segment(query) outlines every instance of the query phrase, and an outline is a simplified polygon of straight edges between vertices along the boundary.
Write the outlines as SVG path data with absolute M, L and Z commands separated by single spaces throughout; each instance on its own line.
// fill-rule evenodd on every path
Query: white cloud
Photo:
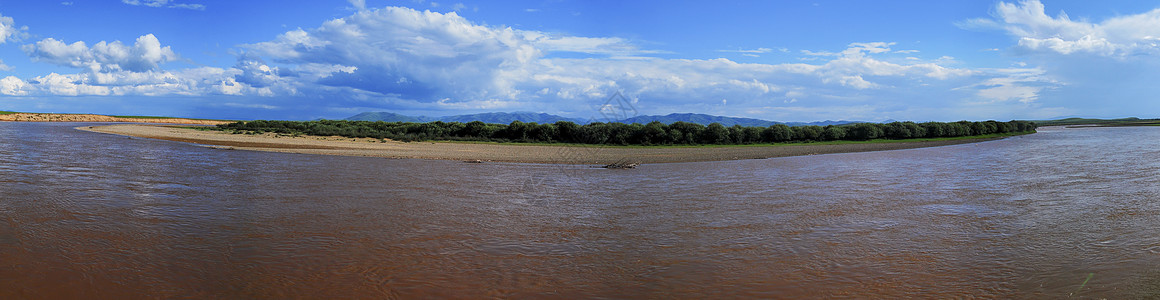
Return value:
M 61 74 L 53 73 L 36 77 L 23 81 L 11 76 L 0 81 L 0 93 L 12 95 L 98 96 L 152 96 L 175 95 L 193 96 L 204 95 L 254 95 L 258 96 L 293 95 L 295 91 L 282 86 L 274 86 L 256 87 L 238 82 L 233 78 L 243 73 L 239 70 L 202 67 L 177 71 L 157 71 L 135 72 L 123 71 L 100 73 Z
M 8 41 L 13 41 L 18 40 L 26 36 L 27 26 L 23 26 L 19 27 L 15 26 L 13 18 L 0 15 L 0 45 Z
M 555 34 L 547 34 L 535 31 L 528 31 L 516 30 L 521 38 L 532 43 L 534 47 L 542 51 L 551 52 L 571 52 L 608 55 L 624 57 L 638 56 L 644 54 L 651 54 L 660 53 L 660 51 L 650 50 L 642 50 L 627 40 L 621 38 L 611 37 L 594 38 L 590 37 L 579 37 Z
M 747 49 L 725 50 L 716 50 L 717 52 L 738 53 L 744 56 L 751 57 L 760 57 L 760 54 L 769 53 L 775 49 L 761 47 L 763 48 L 751 49 Z M 788 49 L 780 48 L 779 49 L 780 52 L 788 52 Z
M 201 4 L 174 4 L 167 7 L 170 8 L 188 9 L 191 10 L 205 10 L 205 6 Z
M 205 67 L 174 71 L 162 70 L 160 65 L 179 58 L 168 46 L 163 47 L 154 35 L 148 34 L 137 39 L 133 45 L 125 45 L 119 41 L 98 43 L 89 48 L 84 42 L 66 43 L 50 38 L 23 47 L 24 51 L 35 61 L 82 69 L 80 74 L 61 74 L 53 73 L 16 82 L 9 79 L 4 84 L 4 94 L 31 95 L 85 96 L 131 95 L 146 96 L 177 95 L 195 96 L 206 95 L 301 96 L 300 90 L 308 83 L 342 72 L 351 73 L 357 68 L 338 65 L 313 63 L 302 64 L 292 69 L 273 67 L 258 59 L 242 55 L 235 67 L 226 69 Z
M 801 53 L 805 55 L 812 56 L 836 56 L 839 54 L 838 53 L 822 51 L 816 52 L 808 50 L 801 50 Z
M 1047 89 L 1053 89 L 1063 84 L 1045 76 L 1045 70 L 1038 68 L 1012 68 L 1008 69 L 989 69 L 981 71 L 997 75 L 986 79 L 977 84 L 962 89 L 973 90 L 982 102 L 986 103 L 1005 102 L 1015 101 L 1026 104 L 1034 102 L 1039 99 L 1040 93 Z
M 14 96 L 18 96 L 27 95 L 28 93 L 25 89 L 26 83 L 22 80 L 14 76 L 9 76 L 4 78 L 0 79 L 0 94 Z
M 286 72 L 280 72 L 280 68 L 276 67 L 271 67 L 261 60 L 253 59 L 241 59 L 235 67 L 242 73 L 234 77 L 235 81 L 245 83 L 255 87 L 265 87 L 279 84 L 279 82 L 284 80 L 280 73 Z
M 263 109 L 270 110 L 279 109 L 279 107 L 270 105 L 260 104 L 253 104 L 231 103 L 224 103 L 223 106 L 235 108 L 246 108 Z
M 29 81 L 34 86 L 46 90 L 49 94 L 56 95 L 70 96 L 87 95 L 109 95 L 111 92 L 109 87 L 105 86 L 91 85 L 82 82 L 86 79 L 77 77 L 87 77 L 87 74 L 67 75 L 62 75 L 55 73 L 37 77 Z
M 1033 86 L 1027 86 L 1016 84 L 1020 81 L 1008 78 L 994 78 L 986 81 L 983 85 L 992 87 L 980 89 L 977 93 L 980 97 L 994 101 L 1011 101 L 1013 100 L 1025 103 L 1033 102 L 1038 99 L 1038 93 L 1044 88 Z
M 366 5 L 365 0 L 348 0 L 348 1 L 355 9 L 362 10 L 366 9 Z
M 1038 74 L 950 67 L 957 63 L 948 56 L 934 60 L 904 59 L 913 50 L 892 50 L 893 42 L 851 43 L 845 48 L 802 52 L 817 62 L 774 64 L 742 63 L 727 59 L 672 59 L 648 56 L 662 51 L 643 50 L 629 39 L 614 37 L 587 37 L 475 24 L 453 12 L 446 14 L 398 7 L 359 10 L 346 17 L 326 21 L 316 28 L 289 30 L 270 41 L 244 45 L 236 65 L 225 69 L 207 67 L 173 71 L 160 67 L 178 56 L 151 35 L 142 36 L 132 45 L 104 41 L 90 47 L 83 42 L 67 43 L 49 38 L 23 48 L 34 60 L 81 69 L 77 74 L 52 74 L 31 78 L 8 77 L 0 81 L 0 93 L 11 95 L 192 95 L 260 96 L 272 99 L 248 104 L 255 108 L 296 107 L 278 102 L 291 97 L 328 99 L 310 105 L 334 108 L 395 106 L 443 113 L 502 109 L 582 113 L 595 111 L 590 104 L 621 91 L 648 113 L 697 112 L 772 118 L 798 115 L 790 121 L 826 115 L 854 114 L 843 118 L 872 118 L 875 108 L 915 106 L 915 96 L 931 103 L 1033 103 L 1040 93 L 1057 85 Z M 721 51 L 756 55 L 789 49 L 759 48 Z M 565 53 L 583 53 L 582 59 Z M 728 98 L 729 106 L 719 105 Z
M 675 103 L 694 102 L 699 99 L 725 97 L 740 103 L 782 97 L 773 93 L 787 86 L 808 86 L 829 89 L 851 88 L 855 90 L 887 87 L 915 78 L 941 80 L 972 75 L 972 71 L 941 66 L 937 63 L 900 64 L 874 59 L 874 55 L 890 53 L 892 42 L 851 43 L 847 49 L 829 54 L 836 57 L 822 65 L 798 64 L 769 65 L 763 64 L 740 64 L 726 59 L 704 60 L 664 59 L 641 56 L 661 52 L 641 49 L 626 39 L 614 37 L 583 37 L 478 25 L 453 12 L 445 14 L 397 7 L 359 11 L 350 16 L 325 22 L 320 28 L 287 31 L 274 41 L 243 45 L 253 53 L 280 63 L 301 66 L 309 64 L 336 65 L 352 68 L 350 72 L 337 72 L 316 81 L 321 85 L 376 93 L 381 95 L 457 107 L 464 103 L 477 103 L 481 107 L 516 101 L 531 103 L 574 102 L 603 97 L 610 91 L 623 91 L 643 98 L 664 99 Z M 262 75 L 257 77 L 238 77 L 239 82 L 263 86 L 259 78 L 272 79 L 274 70 L 260 70 L 238 66 L 248 74 Z M 599 56 L 585 59 L 556 58 L 551 53 L 576 52 Z M 745 54 L 770 53 L 772 48 L 723 50 Z M 885 77 L 901 78 L 888 80 L 890 84 L 874 82 Z
M 1160 18 L 1160 9 L 1155 9 L 1145 13 L 1113 17 L 1096 24 L 1085 20 L 1072 20 L 1064 11 L 1055 17 L 1045 15 L 1045 7 L 1039 0 L 1025 0 L 1018 3 L 999 2 L 993 14 L 994 19 L 974 19 L 959 23 L 960 27 L 971 29 L 984 28 L 1002 29 L 1018 39 L 1017 48 L 1035 52 L 1052 52 L 1065 55 L 1083 53 L 1105 56 L 1121 57 L 1137 55 L 1153 55 L 1160 54 Z
M 726 50 L 715 50 L 718 52 L 725 52 L 740 53 L 761 54 L 770 52 L 774 49 L 769 48 L 765 48 L 761 47 L 763 48 L 752 49 L 748 49 Z
M 596 40 L 553 38 L 545 34 L 536 35 L 532 41 L 524 37 L 524 33 L 510 28 L 491 28 L 473 24 L 453 12 L 445 14 L 427 11 L 423 12 L 399 7 L 360 11 L 350 16 L 325 22 L 322 26 L 308 31 L 299 29 L 285 33 L 273 41 L 242 46 L 257 54 L 267 56 L 277 62 L 296 64 L 336 64 L 356 68 L 352 73 L 340 72 L 317 82 L 323 85 L 358 89 L 388 95 L 405 95 L 409 98 L 430 101 L 446 98 L 466 100 L 513 96 L 516 92 L 504 78 L 504 74 L 519 74 L 526 72 L 527 64 L 543 53 L 533 45 L 538 43 L 548 48 L 579 51 L 612 52 L 619 43 L 615 40 Z
M 52 38 L 48 38 L 29 45 L 25 45 L 21 48 L 35 61 L 45 62 L 65 66 L 84 69 L 90 72 L 113 72 L 122 71 L 143 72 L 157 69 L 160 64 L 175 60 L 179 57 L 167 46 L 162 47 L 158 39 L 151 33 L 138 38 L 132 46 L 125 45 L 119 41 L 109 42 L 101 41 L 91 47 L 80 41 L 68 44 Z
M 943 80 L 955 77 L 969 76 L 974 72 L 970 70 L 945 67 L 939 64 L 949 62 L 945 57 L 933 63 L 898 64 L 876 59 L 871 54 L 890 53 L 893 43 L 875 42 L 873 43 L 853 43 L 845 50 L 838 53 L 829 54 L 837 57 L 813 71 L 822 77 L 824 82 L 833 82 L 858 89 L 864 89 L 881 87 L 880 85 L 866 80 L 863 76 L 915 76 L 926 77 Z
M 122 0 L 122 3 L 137 6 L 143 6 L 159 8 L 172 8 L 196 10 L 205 10 L 205 6 L 201 4 L 176 3 L 176 1 L 166 0 Z

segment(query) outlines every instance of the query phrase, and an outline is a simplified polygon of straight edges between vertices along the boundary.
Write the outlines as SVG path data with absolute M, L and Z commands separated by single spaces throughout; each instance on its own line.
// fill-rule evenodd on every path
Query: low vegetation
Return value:
M 668 124 L 653 122 L 646 124 L 596 123 L 581 125 L 566 121 L 543 124 L 516 121 L 509 124 L 490 124 L 477 121 L 465 123 L 440 121 L 425 123 L 321 120 L 317 121 L 259 121 L 236 122 L 220 125 L 212 129 L 238 133 L 273 133 L 295 135 L 338 136 L 353 138 L 372 138 L 405 141 L 425 141 L 432 140 L 591 144 L 634 145 L 738 145 L 801 142 L 848 141 L 865 141 L 879 139 L 899 140 L 929 138 L 946 138 L 1035 132 L 1036 124 L 1030 121 L 938 122 L 927 122 L 862 123 L 841 125 L 792 127 L 781 124 L 764 127 L 725 126 L 715 123 L 707 125 L 683 122 Z
M 173 117 L 153 116 L 128 116 L 118 115 L 114 115 L 110 117 L 114 117 L 120 118 L 141 119 L 170 119 Z
M 1108 126 L 1156 126 L 1160 125 L 1160 119 L 1142 119 L 1134 117 L 1129 118 L 1109 119 L 1073 118 L 1069 118 L 1054 120 L 1045 120 L 1033 121 L 1039 126 L 1062 126 L 1085 125 Z

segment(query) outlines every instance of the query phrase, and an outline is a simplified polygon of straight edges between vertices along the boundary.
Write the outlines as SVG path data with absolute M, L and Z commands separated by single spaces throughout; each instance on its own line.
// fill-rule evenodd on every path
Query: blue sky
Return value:
M 855 120 L 904 120 L 927 121 L 1037 119 L 1065 117 L 1159 117 L 1160 69 L 1160 5 L 1134 1 L 690 1 L 430 1 L 304 1 L 300 2 L 167 0 L 75 1 L 8 1 L 0 3 L 0 110 L 146 115 L 246 119 L 295 119 L 342 118 L 369 110 L 433 116 L 486 112 L 536 111 L 580 118 L 597 116 L 605 99 L 618 92 L 628 97 L 640 114 L 703 113 L 784 121 Z

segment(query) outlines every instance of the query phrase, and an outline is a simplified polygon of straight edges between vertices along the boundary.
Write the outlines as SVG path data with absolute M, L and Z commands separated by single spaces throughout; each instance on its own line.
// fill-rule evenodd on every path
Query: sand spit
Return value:
M 150 123 L 183 124 L 212 125 L 231 123 L 228 121 L 204 120 L 200 120 L 177 118 L 128 118 L 89 114 L 60 114 L 38 113 L 14 113 L 12 114 L 0 114 L 0 121 L 42 122 L 117 122 Z
M 560 146 L 478 143 L 438 142 L 403 142 L 374 139 L 357 139 L 337 137 L 293 136 L 274 134 L 251 135 L 199 130 L 169 126 L 127 124 L 76 128 L 87 131 L 209 145 L 219 149 L 230 149 L 332 155 L 445 160 L 574 164 L 606 164 L 624 161 L 639 163 L 661 163 L 753 159 L 820 154 L 892 150 L 941 146 L 995 140 L 1000 138 L 913 142 L 862 144 L 761 146 L 745 147 L 668 147 L 658 148 L 636 147 Z

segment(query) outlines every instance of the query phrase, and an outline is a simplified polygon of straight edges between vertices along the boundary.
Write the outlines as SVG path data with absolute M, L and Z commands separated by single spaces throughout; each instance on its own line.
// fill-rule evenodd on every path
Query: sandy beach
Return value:
M 90 114 L 65 114 L 43 113 L 14 113 L 10 114 L 0 114 L 0 121 L 33 122 L 115 122 L 148 123 L 182 124 L 213 125 L 231 123 L 227 121 L 186 119 L 182 118 L 129 118 Z
M 624 160 L 641 163 L 662 163 L 750 159 L 821 154 L 893 150 L 941 146 L 994 140 L 998 138 L 915 142 L 827 145 L 799 145 L 720 147 L 662 147 L 658 148 L 636 147 L 563 146 L 449 142 L 403 142 L 373 139 L 357 139 L 337 137 L 293 136 L 273 134 L 251 135 L 199 130 L 170 126 L 127 124 L 85 127 L 76 128 L 86 131 L 209 145 L 219 149 L 264 151 L 332 155 L 445 160 L 573 164 L 606 164 Z

